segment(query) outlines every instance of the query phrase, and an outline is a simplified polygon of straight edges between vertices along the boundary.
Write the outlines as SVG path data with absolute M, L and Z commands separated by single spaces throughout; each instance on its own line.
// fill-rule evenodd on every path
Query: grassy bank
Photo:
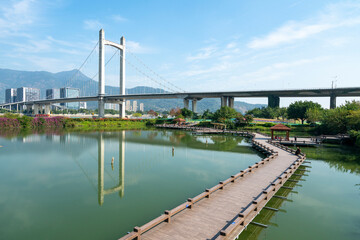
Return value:
M 67 119 L 66 121 L 65 128 L 69 129 L 85 131 L 96 130 L 116 130 L 137 129 L 143 129 L 147 128 L 153 124 L 153 121 L 149 120 L 126 120 L 114 118 L 94 119 L 85 119 L 80 118 L 76 119 Z
M 134 120 L 130 119 L 108 118 L 99 118 L 95 119 L 91 118 L 78 118 L 54 117 L 36 117 L 22 116 L 15 114 L 6 114 L 0 118 L 0 129 L 9 130 L 19 129 L 24 130 L 54 129 L 73 130 L 85 131 L 98 130 L 114 130 L 137 129 L 144 129 L 154 124 L 156 120 Z

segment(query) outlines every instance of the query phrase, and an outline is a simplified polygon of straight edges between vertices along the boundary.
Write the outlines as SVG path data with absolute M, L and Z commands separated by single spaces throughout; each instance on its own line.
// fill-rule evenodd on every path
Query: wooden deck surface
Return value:
M 297 159 L 298 157 L 289 152 L 274 146 L 266 142 L 269 138 L 260 134 L 256 134 L 254 139 L 258 142 L 265 145 L 278 152 L 278 156 L 233 183 L 226 185 L 223 190 L 219 190 L 211 194 L 210 198 L 204 198 L 190 208 L 183 211 L 172 217 L 170 223 L 163 222 L 141 235 L 141 239 L 176 239 L 182 240 L 189 239 L 234 239 L 236 235 L 224 237 L 220 236 L 220 231 L 234 219 L 245 208 L 261 193 Z M 256 217 L 256 211 L 252 214 Z

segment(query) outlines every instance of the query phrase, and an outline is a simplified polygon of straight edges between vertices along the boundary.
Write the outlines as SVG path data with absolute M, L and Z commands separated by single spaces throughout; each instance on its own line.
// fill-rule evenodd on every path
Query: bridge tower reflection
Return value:
M 104 133 L 100 132 L 98 136 L 98 201 L 100 206 L 103 205 L 104 201 L 104 196 L 108 194 L 111 194 L 115 192 L 119 192 L 119 196 L 122 198 L 124 196 L 124 192 L 125 158 L 125 131 L 121 131 L 119 135 L 119 174 L 118 185 L 112 188 L 108 189 L 104 189 L 104 162 L 105 150 L 104 137 Z

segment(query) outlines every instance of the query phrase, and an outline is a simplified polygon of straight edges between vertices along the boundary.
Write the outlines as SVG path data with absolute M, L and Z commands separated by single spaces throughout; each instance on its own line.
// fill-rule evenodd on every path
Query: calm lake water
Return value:
M 117 239 L 137 225 L 141 225 L 162 214 L 164 210 L 172 208 L 184 202 L 188 197 L 192 197 L 261 159 L 263 156 L 253 151 L 247 139 L 230 136 L 194 136 L 187 133 L 175 131 L 121 131 L 123 132 L 47 134 L 35 134 L 26 136 L 0 137 L 0 198 L 0 239 Z M 294 189 L 295 192 L 285 191 L 279 193 L 289 198 L 293 202 L 274 199 L 268 204 L 282 210 L 276 213 L 263 210 L 255 221 L 269 225 L 267 229 L 251 226 L 244 232 L 242 239 L 360 239 L 360 153 L 348 148 L 341 148 L 329 145 L 319 148 L 303 149 L 308 155 L 312 167 Z
M 141 225 L 162 214 L 164 210 L 170 209 L 186 201 L 187 198 L 195 196 L 210 187 L 258 161 L 263 157 L 252 149 L 247 139 L 230 136 L 193 136 L 187 133 L 171 131 L 124 131 L 122 132 L 49 134 L 0 138 L 0 221 L 0 239 L 117 239 L 137 225 Z M 110 164 L 114 157 L 114 165 Z
M 239 239 L 292 239 L 296 240 L 309 239 L 339 239 L 343 240 L 347 239 L 351 240 L 360 239 L 360 151 L 349 147 L 337 145 L 325 145 L 315 148 L 301 148 L 307 155 L 307 161 L 311 161 L 311 164 L 303 164 L 311 166 L 305 174 L 309 176 L 297 177 L 295 179 L 304 179 L 297 184 L 291 183 L 285 183 L 289 186 L 294 187 L 293 191 L 283 189 L 276 194 L 285 196 L 291 201 L 286 201 L 274 198 L 267 205 L 281 210 L 275 213 L 272 211 L 264 210 L 256 217 L 255 221 L 269 226 L 265 229 L 251 225 L 243 233 Z

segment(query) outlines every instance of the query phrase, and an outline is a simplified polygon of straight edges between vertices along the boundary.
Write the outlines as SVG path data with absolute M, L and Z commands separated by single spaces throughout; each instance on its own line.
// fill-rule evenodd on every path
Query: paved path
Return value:
M 278 152 L 278 156 L 258 168 L 250 173 L 232 183 L 226 185 L 223 190 L 219 190 L 211 194 L 211 198 L 204 198 L 194 205 L 191 209 L 187 209 L 179 213 L 171 218 L 171 223 L 163 222 L 141 235 L 141 239 L 152 239 L 156 240 L 163 239 L 177 239 L 181 240 L 190 239 L 214 239 L 219 236 L 219 232 L 236 216 L 258 196 L 263 190 L 289 167 L 298 157 L 286 151 L 265 142 L 270 138 L 256 134 L 254 139 L 258 142 L 265 145 Z

